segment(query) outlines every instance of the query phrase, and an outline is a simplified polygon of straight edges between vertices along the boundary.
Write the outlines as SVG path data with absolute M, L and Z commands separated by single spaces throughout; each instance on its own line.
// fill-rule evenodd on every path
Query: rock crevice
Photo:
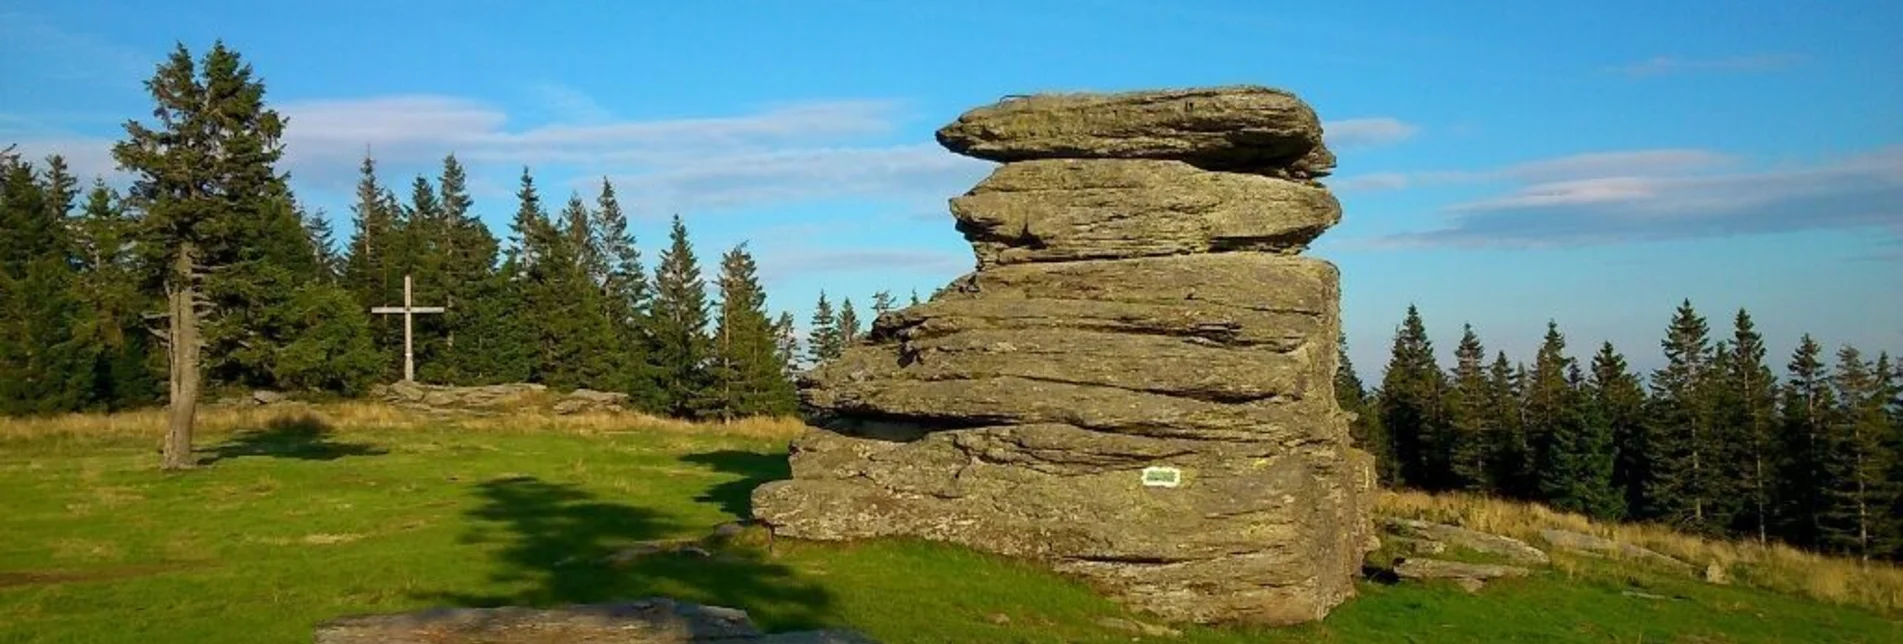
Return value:
M 865 339 L 800 378 L 802 402 L 821 428 L 793 442 L 790 479 L 763 485 L 753 495 L 753 515 L 780 535 L 835 540 L 893 536 L 920 537 L 1044 561 L 1139 609 L 1176 621 L 1285 624 L 1319 619 L 1346 598 L 1375 537 L 1368 517 L 1373 459 L 1352 447 L 1332 389 L 1339 324 L 1339 276 L 1333 264 L 1300 254 L 1342 215 L 1339 201 L 1316 181 L 1334 165 L 1313 109 L 1288 92 L 1252 86 L 1150 92 L 1029 96 L 972 110 L 938 132 L 940 144 L 960 154 L 1004 162 L 987 180 L 948 203 L 957 228 L 973 246 L 976 267 L 931 302 L 880 315 Z

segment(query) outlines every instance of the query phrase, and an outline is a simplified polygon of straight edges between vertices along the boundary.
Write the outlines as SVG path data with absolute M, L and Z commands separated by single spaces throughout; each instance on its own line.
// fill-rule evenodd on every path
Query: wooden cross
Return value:
M 412 333 L 412 322 L 414 314 L 444 313 L 446 309 L 442 307 L 414 307 L 412 299 L 412 282 L 410 274 L 404 276 L 404 301 L 402 307 L 373 307 L 370 312 L 378 314 L 402 314 L 404 318 L 404 382 L 414 382 L 414 375 Z

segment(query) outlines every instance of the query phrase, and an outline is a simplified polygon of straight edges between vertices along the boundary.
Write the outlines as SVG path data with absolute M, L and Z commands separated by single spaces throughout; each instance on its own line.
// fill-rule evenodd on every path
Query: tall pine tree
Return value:
M 653 335 L 658 383 L 663 397 L 662 412 L 679 417 L 700 417 L 711 408 L 709 361 L 708 312 L 704 280 L 688 239 L 687 228 L 677 214 L 672 221 L 669 247 L 661 254 L 655 276 L 655 295 L 651 310 L 651 331 Z
M 1517 493 L 1523 498 L 1544 499 L 1543 491 L 1560 483 L 1549 479 L 1560 474 L 1554 468 L 1554 443 L 1565 422 L 1571 391 L 1566 379 L 1566 372 L 1571 360 L 1564 355 L 1565 341 L 1555 321 L 1549 320 L 1544 338 L 1536 354 L 1533 367 L 1524 392 L 1524 420 L 1529 462 L 1525 469 L 1534 474 Z
M 71 198 L 70 177 L 63 174 L 63 163 L 53 157 L 46 173 L 36 173 L 30 164 L 9 158 L 0 167 L 0 375 L 0 414 L 42 414 L 77 410 L 88 401 L 90 384 L 81 365 L 87 363 L 83 348 L 73 335 L 81 313 L 70 292 L 77 277 L 71 262 L 73 246 L 65 221 Z
M 120 167 L 134 175 L 128 203 L 139 212 L 146 243 L 163 254 L 163 286 L 167 299 L 170 420 L 161 463 L 167 470 L 193 467 L 191 439 L 196 406 L 201 387 L 201 343 L 209 339 L 200 335 L 201 304 L 214 285 L 205 283 L 216 269 L 237 265 L 271 249 L 250 244 L 262 236 L 244 235 L 264 219 L 295 218 L 288 211 L 275 218 L 267 197 L 283 193 L 283 180 L 274 165 L 282 153 L 283 118 L 263 105 L 264 87 L 238 53 L 218 42 L 197 63 L 181 43 L 145 84 L 155 102 L 156 130 L 137 122 L 125 123 L 126 137 L 111 150 Z M 300 221 L 291 232 L 303 241 Z
M 1631 517 L 1647 506 L 1646 486 L 1650 478 L 1645 417 L 1646 395 L 1637 376 L 1630 371 L 1626 360 L 1610 342 L 1604 342 L 1593 358 L 1591 366 L 1591 402 L 1604 417 L 1608 426 L 1613 448 L 1610 484 L 1620 495 L 1624 514 Z
M 1444 461 L 1433 457 L 1445 443 L 1445 416 L 1442 399 L 1445 388 L 1444 377 L 1434 358 L 1432 345 L 1416 307 L 1411 304 L 1394 339 L 1389 363 L 1384 373 L 1379 404 L 1380 423 L 1387 429 L 1394 452 L 1397 483 L 1403 486 L 1430 489 L 1443 489 L 1448 478 Z
M 1866 561 L 1882 540 L 1881 514 L 1889 507 L 1885 476 L 1890 456 L 1885 454 L 1884 440 L 1888 431 L 1886 378 L 1879 378 L 1876 371 L 1855 347 L 1846 345 L 1838 351 L 1836 368 L 1830 380 L 1840 406 L 1831 423 L 1826 425 L 1828 450 L 1823 461 L 1825 477 L 1832 485 L 1824 490 L 1825 503 L 1821 517 L 1823 545 L 1828 548 L 1852 554 Z
M 1503 496 L 1524 496 L 1525 490 L 1531 489 L 1532 472 L 1528 470 L 1529 452 L 1525 436 L 1522 404 L 1525 375 L 1523 369 L 1516 369 L 1504 352 L 1498 352 L 1488 371 L 1488 432 L 1496 440 L 1490 448 L 1490 477 L 1493 482 L 1493 492 Z
M 339 283 L 365 307 L 402 305 L 403 273 L 407 262 L 402 235 L 400 208 L 393 193 L 380 183 L 374 158 L 367 155 L 361 160 L 352 220 L 353 230 Z M 377 315 L 370 322 L 376 349 L 381 356 L 383 376 L 392 380 L 400 378 L 402 373 L 402 335 L 401 320 L 392 316 Z
M 809 363 L 815 365 L 837 357 L 843 349 L 843 342 L 834 309 L 825 293 L 821 291 L 811 320 L 807 345 Z
M 1489 465 L 1493 448 L 1499 441 L 1490 430 L 1489 382 L 1483 365 L 1485 350 L 1471 325 L 1463 325 L 1463 336 L 1455 351 L 1456 360 L 1446 401 L 1448 440 L 1445 446 L 1451 487 L 1482 493 L 1492 490 L 1494 483 Z
M 1818 546 L 1823 531 L 1821 510 L 1827 503 L 1826 491 L 1838 488 L 1836 473 L 1826 465 L 1831 457 L 1830 429 L 1836 422 L 1837 402 L 1822 359 L 1822 349 L 1809 334 L 1804 334 L 1787 366 L 1787 376 L 1781 399 L 1778 451 L 1782 456 L 1779 466 L 1776 507 L 1778 524 L 1785 539 L 1800 546 L 1813 547 Z
M 789 414 L 794 410 L 795 398 L 791 382 L 787 380 L 773 321 L 768 316 L 765 293 L 758 281 L 756 264 L 742 243 L 723 255 L 718 279 L 721 298 L 714 340 L 715 384 L 716 402 L 709 411 L 725 419 L 748 416 Z
M 648 332 L 651 289 L 636 240 L 611 182 L 604 177 L 596 203 L 600 234 L 601 253 L 605 268 L 603 287 L 605 307 L 614 330 L 617 344 L 616 389 L 629 393 L 631 402 L 642 409 L 657 410 L 662 401 L 655 379 L 656 370 L 651 358 L 653 341 Z
M 1722 380 L 1714 395 L 1717 425 L 1728 429 L 1735 438 L 1734 449 L 1739 458 L 1725 459 L 1735 488 L 1744 497 L 1732 526 L 1733 531 L 1751 535 L 1761 543 L 1767 542 L 1770 536 L 1775 450 L 1773 443 L 1777 421 L 1777 401 L 1774 375 L 1765 363 L 1766 347 L 1747 311 L 1740 309 L 1735 316 L 1733 337 L 1725 352 L 1720 356 Z
M 134 252 L 137 222 L 127 217 L 119 197 L 104 182 L 95 180 L 75 227 L 79 272 L 73 295 L 80 306 L 80 317 L 73 337 L 85 347 L 87 361 L 91 366 L 88 407 L 119 410 L 156 402 L 159 396 L 158 379 L 161 372 L 153 360 L 152 341 L 141 316 L 156 307 L 157 301 L 139 288 L 144 276 Z
M 861 321 L 852 303 L 851 298 L 847 297 L 842 300 L 839 309 L 836 328 L 838 332 L 842 349 L 857 342 L 862 336 Z
M 1650 477 L 1647 489 L 1648 515 L 1686 530 L 1705 533 L 1721 533 L 1724 525 L 1717 520 L 1714 503 L 1722 493 L 1719 463 L 1713 459 L 1713 426 L 1709 392 L 1712 355 L 1706 322 L 1686 300 L 1678 308 L 1662 342 L 1666 364 L 1651 376 L 1652 397 L 1648 414 Z
M 1541 471 L 1541 494 L 1553 507 L 1604 519 L 1618 519 L 1625 513 L 1623 494 L 1613 484 L 1615 457 L 1612 417 L 1607 401 L 1617 398 L 1605 389 L 1625 389 L 1622 368 L 1606 367 L 1603 376 L 1597 363 L 1590 380 L 1581 372 L 1577 362 L 1569 360 L 1566 391 L 1560 405 L 1560 413 L 1548 446 L 1546 468 Z

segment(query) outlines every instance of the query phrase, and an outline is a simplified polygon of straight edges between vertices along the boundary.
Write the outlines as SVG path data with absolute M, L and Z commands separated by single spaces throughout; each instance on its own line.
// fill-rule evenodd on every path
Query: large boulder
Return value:
M 1232 250 L 1258 250 L 1293 255 L 1341 219 L 1340 203 L 1327 190 L 1311 185 L 1253 175 L 1207 172 L 1180 161 L 1058 159 L 1005 164 L 965 195 L 950 201 L 959 228 L 975 246 L 980 267 L 1012 263 L 1152 256 Z
M 1359 540 L 1339 538 L 1342 526 L 1353 526 L 1365 512 L 1362 482 L 1372 477 L 1367 454 L 1323 443 L 1293 450 L 1270 442 L 1236 443 L 1109 435 L 1063 424 L 1034 424 L 939 431 L 909 442 L 850 437 L 833 432 L 814 432 L 793 443 L 793 481 L 770 483 L 754 493 L 755 515 L 773 517 L 776 534 L 827 541 L 912 535 L 1046 561 L 1060 571 L 1080 574 L 1133 606 L 1177 620 L 1201 622 L 1238 621 L 1289 623 L 1318 619 L 1353 592 L 1353 575 L 1365 550 Z M 1143 472 L 1152 467 L 1174 467 L 1180 482 L 1174 487 L 1146 487 Z
M 939 143 L 953 152 L 983 159 L 1007 162 L 1041 159 L 1153 159 L 1182 160 L 1206 169 L 1273 174 L 1289 172 L 1305 176 L 1323 177 L 1334 168 L 1334 156 L 1323 146 L 1321 121 L 1311 107 L 1290 92 L 1261 86 L 1237 86 L 1110 93 L 1069 93 L 1010 97 L 994 105 L 970 110 L 935 134 Z
M 1083 578 L 1129 605 L 1177 621 L 1283 624 L 1316 620 L 1353 594 L 1362 559 L 1375 545 L 1371 521 L 1372 458 L 1353 448 L 1333 391 L 1339 329 L 1339 275 L 1333 264 L 1298 254 L 1342 215 L 1334 196 L 1303 177 L 1326 159 L 1313 111 L 1286 93 L 1257 87 L 1128 94 L 1030 97 L 972 111 L 939 133 L 953 151 L 1009 162 L 950 207 L 979 264 L 928 303 L 882 314 L 864 339 L 800 377 L 801 402 L 818 429 L 791 445 L 792 478 L 755 489 L 752 514 L 777 534 L 822 541 L 911 535 L 1029 559 Z

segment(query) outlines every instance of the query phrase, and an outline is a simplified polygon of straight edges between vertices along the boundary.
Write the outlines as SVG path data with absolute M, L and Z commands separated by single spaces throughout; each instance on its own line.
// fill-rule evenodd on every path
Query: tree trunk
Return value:
M 198 322 L 194 305 L 196 291 L 193 284 L 194 250 L 190 241 L 181 245 L 175 260 L 168 290 L 168 305 L 170 316 L 170 332 L 168 352 L 169 374 L 169 424 L 163 450 L 162 468 L 168 470 L 190 469 L 196 465 L 192 450 L 192 432 L 200 386 L 199 357 L 200 352 Z

